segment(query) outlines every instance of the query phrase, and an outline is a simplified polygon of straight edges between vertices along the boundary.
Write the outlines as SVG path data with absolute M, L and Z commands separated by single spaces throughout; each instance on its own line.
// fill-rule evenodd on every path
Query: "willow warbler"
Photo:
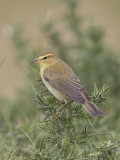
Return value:
M 69 66 L 61 60 L 58 56 L 51 52 L 47 51 L 44 51 L 40 53 L 32 62 L 36 62 L 39 63 L 40 67 L 40 71 L 41 77 L 45 85 L 48 89 L 56 98 L 62 102 L 65 102 L 61 106 L 57 113 L 58 114 L 64 108 L 73 101 L 75 101 L 81 104 L 92 117 L 96 117 L 100 115 L 101 116 L 105 116 L 105 113 L 98 108 L 91 100 L 87 92 L 82 84 L 78 78 Z

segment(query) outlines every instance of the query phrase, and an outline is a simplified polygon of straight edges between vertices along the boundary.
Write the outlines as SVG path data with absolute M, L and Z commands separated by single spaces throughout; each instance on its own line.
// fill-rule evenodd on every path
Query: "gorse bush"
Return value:
M 38 27 L 43 38 L 39 48 L 33 48 L 28 38 L 25 37 L 24 30 L 24 26 L 20 25 L 20 24 L 15 27 L 11 38 L 13 43 L 16 48 L 16 59 L 22 69 L 24 60 L 29 64 L 23 67 L 27 67 L 29 71 L 26 73 L 26 81 L 24 87 L 20 88 L 15 101 L 6 101 L 6 99 L 1 99 L 0 104 L 3 108 L 0 113 L 1 130 L 0 135 L 0 160 L 6 159 L 25 160 L 96 160 L 120 160 L 120 147 L 119 138 L 120 124 L 119 98 L 118 94 L 120 91 L 120 72 L 119 68 L 120 66 L 117 55 L 106 46 L 104 42 L 104 32 L 99 26 L 90 24 L 88 27 L 84 27 L 84 20 L 78 11 L 80 5 L 78 1 L 74 0 L 67 0 L 58 2 L 64 4 L 65 10 L 55 18 L 44 20 L 45 18 L 41 16 Z M 96 119 L 91 118 L 81 105 L 75 102 L 74 102 L 67 107 L 65 112 L 61 112 L 61 118 L 56 116 L 56 113 L 60 107 L 60 103 L 46 88 L 41 80 L 39 70 L 39 66 L 28 63 L 33 59 L 34 59 L 37 53 L 44 49 L 44 40 L 47 46 L 45 49 L 54 48 L 53 50 L 71 67 L 78 76 L 91 96 L 91 98 L 97 106 L 104 110 L 108 117 L 103 118 L 99 117 Z
M 41 121 L 38 125 L 39 131 L 40 137 L 39 135 L 40 141 L 37 145 L 36 152 L 33 157 L 33 159 L 50 159 L 54 160 L 61 159 L 61 160 L 68 159 L 82 159 L 86 157 L 91 158 L 95 157 L 93 158 L 99 157 L 99 154 L 103 154 L 105 153 L 100 153 L 96 150 L 100 150 L 96 147 L 94 147 L 94 145 L 95 141 L 100 138 L 101 139 L 99 136 L 107 135 L 109 133 L 94 133 L 92 124 L 91 124 L 90 120 L 91 118 L 82 107 L 81 105 L 74 102 L 74 103 L 69 106 L 65 114 L 63 110 L 61 116 L 61 118 L 56 115 L 56 113 L 60 105 L 59 105 L 57 100 L 47 91 L 46 90 L 44 85 L 42 84 L 41 79 L 39 76 L 39 72 L 34 69 L 32 69 L 35 74 L 35 87 L 34 90 L 36 97 L 34 100 L 39 104 L 37 107 L 43 114 L 43 117 Z M 96 86 L 95 86 L 94 90 L 93 99 L 101 104 L 106 99 L 105 94 L 107 92 L 108 88 L 103 87 L 100 91 L 98 90 Z M 91 146 L 96 153 L 96 154 L 91 155 L 90 150 Z M 105 155 L 111 157 L 115 154 L 115 150 L 114 153 L 108 153 Z M 110 145 L 107 149 L 109 150 Z M 37 81 L 38 84 L 36 84 Z M 108 143 L 110 142 L 105 142 Z

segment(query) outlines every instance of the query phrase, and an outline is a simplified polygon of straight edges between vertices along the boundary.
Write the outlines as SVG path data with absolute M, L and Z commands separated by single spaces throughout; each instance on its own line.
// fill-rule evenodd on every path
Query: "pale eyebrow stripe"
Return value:
M 43 58 L 47 56 L 48 58 L 48 56 L 52 56 L 54 54 L 47 54 L 43 56 L 40 56 L 40 58 Z

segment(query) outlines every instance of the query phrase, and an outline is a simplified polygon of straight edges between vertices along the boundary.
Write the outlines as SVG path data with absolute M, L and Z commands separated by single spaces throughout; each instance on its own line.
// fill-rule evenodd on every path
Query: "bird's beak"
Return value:
M 34 63 L 38 62 L 38 59 L 36 58 L 34 59 L 30 62 Z

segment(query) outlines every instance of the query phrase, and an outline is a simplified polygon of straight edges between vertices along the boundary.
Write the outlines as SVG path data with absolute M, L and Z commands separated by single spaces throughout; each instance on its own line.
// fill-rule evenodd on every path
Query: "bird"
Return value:
M 39 64 L 40 66 L 40 72 L 42 80 L 45 85 L 50 92 L 60 101 L 61 101 L 61 105 L 59 109 L 56 114 L 59 115 L 63 108 L 64 108 L 68 105 L 74 101 L 80 103 L 90 115 L 91 117 L 95 118 L 99 116 L 106 116 L 106 114 L 101 110 L 92 102 L 90 97 L 87 92 L 85 88 L 82 84 L 77 76 L 69 66 L 61 59 L 55 54 L 53 52 L 49 51 L 41 51 L 32 62 L 35 62 Z

